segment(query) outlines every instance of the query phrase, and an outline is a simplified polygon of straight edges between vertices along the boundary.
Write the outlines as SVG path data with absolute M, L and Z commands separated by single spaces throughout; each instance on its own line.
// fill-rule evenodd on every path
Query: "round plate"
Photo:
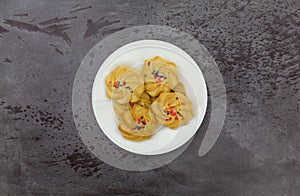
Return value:
M 132 42 L 118 49 L 109 56 L 103 63 L 98 71 L 93 84 L 92 93 L 92 105 L 95 117 L 100 127 L 106 136 L 113 142 L 120 147 L 126 150 L 137 154 L 146 155 L 156 155 L 169 152 L 185 144 L 196 132 L 200 126 L 205 115 L 207 104 L 207 90 L 204 78 L 202 73 L 195 61 L 185 52 L 177 46 L 166 42 L 155 40 L 142 40 L 140 41 Z M 188 98 L 192 101 L 193 105 L 194 116 L 188 124 L 184 126 L 181 126 L 174 130 L 164 127 L 163 127 L 149 139 L 144 141 L 136 142 L 128 140 L 122 137 L 121 133 L 118 129 L 118 125 L 115 120 L 113 108 L 111 99 L 106 97 L 105 88 L 105 76 L 111 72 L 116 67 L 120 65 L 127 65 L 137 68 L 141 68 L 145 59 L 153 58 L 155 56 L 159 56 L 175 63 L 177 66 L 179 81 L 184 84 Z

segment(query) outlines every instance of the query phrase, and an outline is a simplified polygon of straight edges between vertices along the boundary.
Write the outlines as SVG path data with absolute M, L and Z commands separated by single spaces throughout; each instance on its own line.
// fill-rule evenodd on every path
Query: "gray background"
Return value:
M 299 1 L 176 1 L 92 1 L 0 0 L 0 146 L 0 195 L 22 195 L 26 194 L 41 195 L 61 194 L 65 195 L 102 193 L 106 195 L 115 194 L 179 195 L 184 194 L 199 195 L 300 195 L 300 188 L 299 79 L 299 39 L 300 5 Z M 227 92 L 228 106 L 224 127 L 221 135 L 213 149 L 204 157 L 196 156 L 205 131 L 199 131 L 187 150 L 173 162 L 161 168 L 145 172 L 131 172 L 116 169 L 100 161 L 88 151 L 80 139 L 73 121 L 71 106 L 72 85 L 78 67 L 85 54 L 99 41 L 112 33 L 128 27 L 147 24 L 164 25 L 176 28 L 191 34 L 203 44 L 215 58 L 224 79 Z M 205 130 L 209 120 L 209 109 L 201 129 Z

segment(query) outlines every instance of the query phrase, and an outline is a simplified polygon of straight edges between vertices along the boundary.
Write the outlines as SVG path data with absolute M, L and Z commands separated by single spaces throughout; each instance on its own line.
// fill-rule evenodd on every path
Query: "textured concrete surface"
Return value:
M 300 2 L 295 0 L 275 1 L 152 1 L 89 1 L 1 0 L 0 5 L 0 135 L 0 191 L 1 195 L 57 195 L 92 194 L 101 193 L 105 195 L 115 194 L 178 195 L 186 194 L 197 195 L 300 195 L 300 164 L 299 89 L 300 81 L 299 58 Z M 203 132 L 199 132 L 185 152 L 169 165 L 147 172 L 129 172 L 117 169 L 105 164 L 92 155 L 85 147 L 78 136 L 73 120 L 71 108 L 72 85 L 78 67 L 85 54 L 100 40 L 112 33 L 128 27 L 147 24 L 166 25 L 190 33 L 204 45 L 215 58 L 222 73 L 227 91 L 228 103 L 227 115 L 222 133 L 214 148 L 204 157 L 197 157 L 199 145 L 203 137 Z M 209 121 L 206 117 L 204 125 Z

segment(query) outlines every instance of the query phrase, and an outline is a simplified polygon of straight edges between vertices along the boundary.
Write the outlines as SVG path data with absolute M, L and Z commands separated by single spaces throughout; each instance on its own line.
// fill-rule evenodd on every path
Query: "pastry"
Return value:
M 140 104 L 133 103 L 135 104 L 131 104 L 130 109 L 126 111 L 120 115 L 120 122 L 118 127 L 122 134 L 122 136 L 126 138 L 131 140 L 138 141 L 148 139 L 152 136 L 158 127 L 158 124 L 152 112 L 148 109 L 139 105 Z
M 112 98 L 113 99 L 117 102 L 122 104 L 130 102 L 136 102 L 144 91 L 144 79 L 142 76 L 141 72 L 133 68 L 131 68 L 127 66 L 118 66 L 111 72 L 107 75 L 105 79 L 106 89 L 106 94 L 108 98 Z
M 117 102 L 114 102 L 113 107 L 115 115 L 118 121 L 119 121 L 122 114 L 127 111 L 130 110 L 130 103 L 127 103 L 121 104 Z
M 186 91 L 184 86 L 180 81 L 173 89 L 172 88 L 170 92 L 176 92 L 184 94 L 186 97 Z
M 157 95 L 156 97 L 152 97 L 151 95 L 150 99 L 152 104 L 157 98 Z
M 145 61 L 142 69 L 142 73 L 144 77 L 145 81 L 145 88 L 147 93 L 153 97 L 157 96 L 162 92 L 167 92 L 174 88 L 178 83 L 178 78 L 177 73 L 176 64 L 160 57 L 158 56 L 157 56 L 153 58 Z
M 127 103 L 121 104 L 117 102 L 114 102 L 113 107 L 115 115 L 118 121 L 119 119 L 120 121 L 120 116 L 126 111 L 130 110 L 135 104 L 137 104 L 148 109 L 149 109 L 153 101 L 151 99 L 152 97 L 148 94 L 145 91 L 140 97 L 140 98 L 137 102 L 133 103 Z
M 157 120 L 159 124 L 166 126 L 172 129 L 174 129 L 180 126 L 187 124 L 193 116 L 193 106 L 191 101 L 183 94 L 179 92 L 164 92 L 159 95 L 159 97 L 152 103 L 151 107 L 151 111 L 154 113 Z
M 147 93 L 145 92 L 141 94 L 140 98 L 136 103 L 142 106 L 143 107 L 149 108 L 153 101 L 151 100 L 151 96 Z
M 193 118 L 193 105 L 186 95 L 186 91 L 184 85 L 180 82 L 178 80 L 176 64 L 160 57 L 156 55 L 156 57 L 144 61 L 142 72 L 127 66 L 118 66 L 106 76 L 105 80 L 107 97 L 113 99 L 114 101 L 113 109 L 118 122 L 118 128 L 124 138 L 134 141 L 141 141 L 151 138 L 160 125 L 166 126 L 172 129 L 175 129 L 180 126 L 185 125 Z

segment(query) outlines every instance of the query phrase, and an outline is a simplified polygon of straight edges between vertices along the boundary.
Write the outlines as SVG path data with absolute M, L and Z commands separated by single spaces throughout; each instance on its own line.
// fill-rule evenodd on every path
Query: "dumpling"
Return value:
M 144 61 L 144 64 L 142 69 L 142 73 L 144 77 L 145 81 L 145 86 L 146 92 L 152 96 L 153 97 L 157 96 L 162 92 L 167 92 L 174 88 L 178 83 L 178 80 L 176 64 L 160 57 L 159 56 L 155 56 L 154 58 L 147 60 Z
M 159 125 L 154 116 L 152 112 L 148 109 L 139 105 L 140 104 L 131 104 L 130 108 L 131 109 L 126 111 L 120 115 L 120 122 L 118 127 L 121 132 L 123 137 L 128 139 L 130 140 L 139 141 L 149 139 L 155 132 Z
M 127 66 L 118 66 L 111 72 L 107 75 L 105 79 L 106 89 L 106 94 L 108 98 L 112 98 L 113 99 L 117 102 L 122 104 L 130 102 L 136 102 L 144 91 L 145 90 L 144 83 L 144 79 L 140 71 L 137 70 L 133 68 L 131 68 Z
M 160 94 L 160 96 L 152 103 L 151 107 L 151 111 L 154 113 L 157 120 L 159 124 L 166 126 L 172 129 L 174 129 L 180 126 L 187 124 L 193 117 L 194 116 L 193 111 L 193 107 L 192 103 L 184 94 L 177 92 L 164 92 Z

